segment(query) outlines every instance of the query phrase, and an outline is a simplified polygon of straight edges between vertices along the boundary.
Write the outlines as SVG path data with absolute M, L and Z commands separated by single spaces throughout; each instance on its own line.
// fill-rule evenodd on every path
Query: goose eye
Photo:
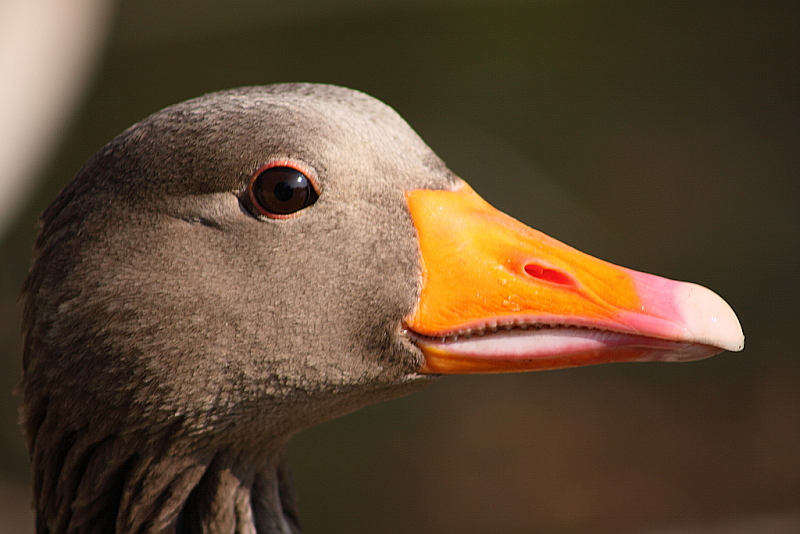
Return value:
M 292 214 L 312 204 L 317 200 L 318 196 L 311 181 L 300 171 L 291 167 L 278 166 L 267 168 L 255 176 L 250 185 L 250 196 L 255 206 L 260 213 L 269 217 Z

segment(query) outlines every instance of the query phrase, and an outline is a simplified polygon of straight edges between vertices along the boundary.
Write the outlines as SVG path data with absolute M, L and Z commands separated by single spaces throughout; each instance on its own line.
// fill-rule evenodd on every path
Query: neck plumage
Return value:
M 212 453 L 193 451 L 186 441 L 177 440 L 168 432 L 162 432 L 158 439 L 141 440 L 123 434 L 107 435 L 100 439 L 92 438 L 92 433 L 76 431 L 63 433 L 58 440 L 37 440 L 36 436 L 49 436 L 48 429 L 39 427 L 39 432 L 28 436 L 32 442 L 38 534 L 109 534 L 209 534 L 224 533 L 251 534 L 295 534 L 299 532 L 293 486 L 284 448 L 258 459 L 226 450 L 219 450 Z M 45 417 L 42 427 L 49 425 Z

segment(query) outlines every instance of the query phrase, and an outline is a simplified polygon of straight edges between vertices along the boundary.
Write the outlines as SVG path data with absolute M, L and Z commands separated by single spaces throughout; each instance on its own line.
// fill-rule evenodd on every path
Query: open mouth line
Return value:
M 570 330 L 593 331 L 599 333 L 618 333 L 610 330 L 579 325 L 560 323 L 529 323 L 522 320 L 518 321 L 510 321 L 490 322 L 479 327 L 460 330 L 440 336 L 434 336 L 421 334 L 405 326 L 405 330 L 417 339 L 444 343 L 470 339 L 474 337 L 484 337 L 488 335 L 505 332 L 514 331 L 549 330 L 555 329 L 562 330 Z

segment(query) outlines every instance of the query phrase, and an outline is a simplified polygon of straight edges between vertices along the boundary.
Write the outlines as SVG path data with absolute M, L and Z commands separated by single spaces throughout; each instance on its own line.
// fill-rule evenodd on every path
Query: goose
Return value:
M 301 531 L 285 447 L 295 432 L 373 403 L 415 392 L 443 374 L 531 371 L 612 362 L 694 360 L 743 348 L 744 337 L 736 315 L 724 300 L 706 288 L 622 268 L 581 253 L 497 211 L 449 169 L 392 108 L 361 92 L 330 85 L 282 84 L 213 93 L 166 108 L 130 127 L 93 156 L 43 213 L 32 266 L 22 289 L 24 354 L 22 417 L 32 464 L 38 534 L 296 533 Z

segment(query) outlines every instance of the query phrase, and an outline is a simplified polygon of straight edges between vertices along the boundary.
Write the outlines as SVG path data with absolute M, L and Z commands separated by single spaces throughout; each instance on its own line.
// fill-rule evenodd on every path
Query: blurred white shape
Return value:
M 24 204 L 27 194 L 33 190 L 34 180 L 50 157 L 58 138 L 81 94 L 91 73 L 91 67 L 105 35 L 112 10 L 112 0 L 1 0 L 0 5 L 0 235 L 6 231 L 8 226 Z

